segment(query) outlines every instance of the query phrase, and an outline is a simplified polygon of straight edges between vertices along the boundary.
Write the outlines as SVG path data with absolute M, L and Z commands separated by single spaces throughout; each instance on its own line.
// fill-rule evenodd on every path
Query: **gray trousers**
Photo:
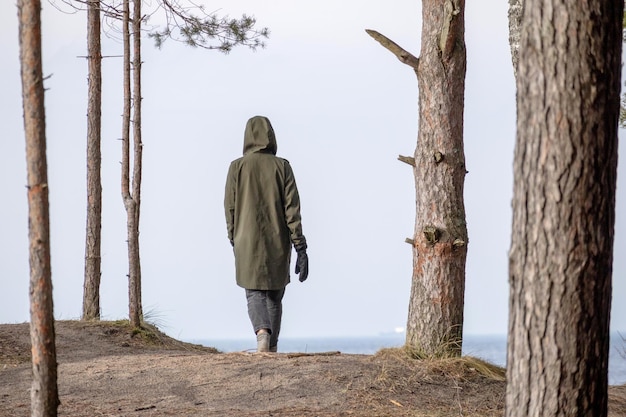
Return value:
M 250 290 L 246 289 L 247 304 L 249 317 L 255 333 L 262 329 L 268 329 L 270 333 L 270 349 L 277 346 L 281 326 L 282 310 L 282 299 L 284 295 L 285 289 L 279 290 Z

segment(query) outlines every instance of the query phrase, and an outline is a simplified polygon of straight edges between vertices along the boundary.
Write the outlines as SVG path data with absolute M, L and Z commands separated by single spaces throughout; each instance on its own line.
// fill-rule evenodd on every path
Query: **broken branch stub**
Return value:
M 415 167 L 416 163 L 415 162 L 415 158 L 407 156 L 399 155 L 397 159 L 402 162 L 406 163 L 414 167 Z
M 419 58 L 416 57 L 385 36 L 374 30 L 366 29 L 366 33 L 368 33 L 372 38 L 378 42 L 384 47 L 394 54 L 401 62 L 411 67 L 415 70 L 417 70 L 419 65 Z

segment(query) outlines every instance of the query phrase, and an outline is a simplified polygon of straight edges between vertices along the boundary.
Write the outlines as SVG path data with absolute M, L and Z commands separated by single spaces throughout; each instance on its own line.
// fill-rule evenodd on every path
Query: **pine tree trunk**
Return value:
M 129 0 L 124 0 L 124 12 L 123 35 L 124 49 L 124 106 L 123 129 L 122 182 L 122 195 L 127 215 L 128 257 L 129 261 L 129 319 L 132 326 L 139 327 L 143 318 L 141 294 L 141 275 L 139 241 L 139 222 L 142 161 L 141 120 L 141 19 L 141 0 L 133 0 L 133 14 L 131 20 L 130 13 Z M 131 114 L 131 99 L 133 111 L 133 164 L 132 190 L 130 184 L 130 136 Z M 131 30 L 133 40 L 132 63 L 133 73 L 132 82 L 133 88 L 131 94 Z
M 545 0 L 526 0 L 522 22 L 522 36 L 517 69 L 517 135 L 514 165 L 513 230 L 510 254 L 510 303 L 507 372 L 506 416 L 607 416 L 607 382 L 615 203 L 623 2 L 592 0 L 586 2 Z
M 101 222 L 102 200 L 101 171 L 101 89 L 102 85 L 101 68 L 100 17 L 100 0 L 88 0 L 88 103 L 87 116 L 88 120 L 87 129 L 87 217 L 85 255 L 85 268 L 83 302 L 83 320 L 100 320 L 100 299 L 101 259 Z
M 124 55 L 124 103 L 122 137 L 123 148 L 122 153 L 122 196 L 127 216 L 127 235 L 129 270 L 129 284 L 128 288 L 129 302 L 129 321 L 132 326 L 137 327 L 141 325 L 140 313 L 137 296 L 137 273 L 138 237 L 136 232 L 137 206 L 131 193 L 130 182 L 130 135 L 132 94 L 131 89 L 131 49 L 130 45 L 131 31 L 131 24 L 129 0 L 123 0 L 123 33 Z
M 57 415 L 58 404 L 57 371 L 51 276 L 48 188 L 46 150 L 44 94 L 42 67 L 40 4 L 40 0 L 23 1 L 18 2 L 20 54 L 24 124 L 26 143 L 29 219 L 30 304 L 30 327 L 33 380 L 31 391 L 31 415 L 38 417 L 53 417 Z
M 422 50 L 417 71 L 420 109 L 418 140 L 415 152 L 416 216 L 414 240 L 414 263 L 407 329 L 406 344 L 421 355 L 438 357 L 460 355 L 461 349 L 464 301 L 465 267 L 468 241 L 463 196 L 464 179 L 466 174 L 463 140 L 464 89 L 466 62 L 464 35 L 464 1 L 425 0 L 423 4 Z
M 416 186 L 416 220 L 413 247 L 414 263 L 407 329 L 406 344 L 416 357 L 447 357 L 461 355 L 465 276 L 465 265 L 468 241 L 463 196 L 464 179 L 466 174 L 463 141 L 463 119 L 465 68 L 466 62 L 464 36 L 464 0 L 428 0 L 423 3 L 422 56 L 417 58 L 383 35 L 373 30 L 365 31 L 404 63 L 413 68 L 417 75 L 419 87 L 420 120 L 417 147 L 413 158 L 401 156 L 397 159 L 413 166 Z
M 141 117 L 142 113 L 141 80 L 142 63 L 141 58 L 141 29 L 142 21 L 141 8 L 142 0 L 133 0 L 133 17 L 132 21 L 133 41 L 133 142 L 134 153 L 133 158 L 134 165 L 133 172 L 133 181 L 132 198 L 135 205 L 133 221 L 129 225 L 129 246 L 130 256 L 134 265 L 131 269 L 131 303 L 134 304 L 132 308 L 139 320 L 143 320 L 141 289 L 141 272 L 139 234 L 142 170 L 142 140 Z M 136 325 L 141 324 L 137 321 Z

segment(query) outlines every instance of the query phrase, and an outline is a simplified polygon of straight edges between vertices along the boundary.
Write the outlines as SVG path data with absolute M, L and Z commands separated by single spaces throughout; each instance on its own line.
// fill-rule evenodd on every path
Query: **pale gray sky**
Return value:
M 251 334 L 243 290 L 235 285 L 233 254 L 227 239 L 222 205 L 224 183 L 229 162 L 241 155 L 244 126 L 249 117 L 259 114 L 269 116 L 276 130 L 279 155 L 291 160 L 301 194 L 304 232 L 309 243 L 311 270 L 308 282 L 289 284 L 284 303 L 283 337 L 374 335 L 405 326 L 411 277 L 411 249 L 403 240 L 413 234 L 415 194 L 411 168 L 396 160 L 397 154 L 413 154 L 417 133 L 417 82 L 413 71 L 370 38 L 363 29 L 376 29 L 419 56 L 421 14 L 420 2 L 411 0 L 293 2 L 285 0 L 230 0 L 220 10 L 234 17 L 247 12 L 272 31 L 266 49 L 253 52 L 239 48 L 227 56 L 168 42 L 160 52 L 146 39 L 143 50 L 144 164 L 141 234 L 144 310 L 154 310 L 167 334 L 186 339 L 243 337 Z M 511 221 L 512 163 L 515 132 L 515 96 L 507 33 L 507 3 L 481 0 L 466 4 L 467 63 L 465 130 L 467 168 L 465 195 L 470 242 L 467 264 L 465 332 L 475 334 L 506 333 L 508 300 L 508 253 Z M 65 15 L 43 1 L 44 73 L 51 76 L 46 82 L 46 102 L 55 316 L 60 319 L 79 319 L 82 301 L 85 214 L 86 60 L 85 14 Z M 17 38 L 17 14 L 14 2 L 0 2 L 0 43 L 4 57 L 0 62 L 0 116 L 4 139 L 0 143 L 0 278 L 0 323 L 28 321 L 28 263 L 26 181 Z M 105 319 L 125 318 L 127 313 L 125 214 L 120 195 L 121 59 L 111 58 L 104 60 L 103 103 L 103 221 L 102 312 Z M 626 218 L 625 164 L 622 156 L 619 169 L 612 329 L 624 329 L 626 260 Z M 120 42 L 108 38 L 103 45 L 105 55 L 121 55 Z

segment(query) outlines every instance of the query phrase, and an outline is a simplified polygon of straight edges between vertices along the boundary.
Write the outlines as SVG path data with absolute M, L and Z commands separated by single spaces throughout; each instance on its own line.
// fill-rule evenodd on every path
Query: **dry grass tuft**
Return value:
M 505 381 L 505 369 L 476 357 L 468 356 L 436 359 L 432 358 L 422 359 L 416 359 L 411 349 L 406 347 L 398 348 L 388 348 L 379 350 L 374 357 L 382 360 L 386 363 L 395 361 L 404 366 L 411 368 L 417 373 L 424 374 L 421 376 L 440 376 L 453 377 L 459 379 L 470 378 L 476 376 L 481 376 L 496 381 Z
M 493 417 L 502 415 L 502 411 L 505 385 L 505 369 L 477 358 L 468 356 L 464 357 L 433 359 L 415 359 L 413 352 L 403 347 L 382 349 L 369 359 L 371 364 L 363 374 L 363 378 L 349 386 L 349 390 L 356 393 L 355 400 L 370 411 L 372 416 L 389 415 L 390 407 L 394 410 L 393 415 L 405 417 L 438 417 L 454 415 L 468 417 Z

